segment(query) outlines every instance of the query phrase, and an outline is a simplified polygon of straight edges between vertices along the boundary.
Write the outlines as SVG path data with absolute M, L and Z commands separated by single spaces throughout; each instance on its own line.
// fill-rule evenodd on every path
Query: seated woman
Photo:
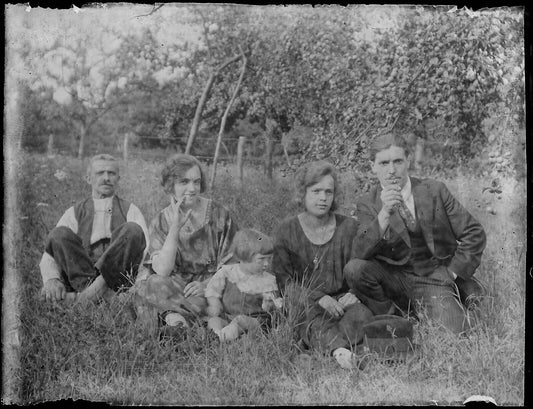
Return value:
M 221 341 L 230 341 L 234 340 L 247 331 L 268 324 L 268 312 L 274 309 L 282 307 L 282 299 L 279 295 L 275 277 L 271 274 L 272 264 L 273 241 L 270 237 L 254 229 L 246 229 L 236 232 L 233 243 L 233 254 L 239 263 L 222 266 L 209 281 L 205 294 L 208 305 L 207 312 L 210 317 L 208 325 L 217 335 Z
M 358 227 L 355 219 L 335 213 L 339 193 L 336 171 L 332 165 L 324 161 L 317 161 L 305 165 L 296 172 L 295 180 L 296 201 L 303 207 L 304 211 L 283 221 L 274 234 L 275 247 L 273 257 L 273 267 L 279 287 L 290 305 L 303 304 L 305 308 L 301 321 L 296 329 L 298 336 L 305 346 L 319 350 L 326 354 L 333 355 L 342 368 L 351 368 L 358 365 L 356 355 L 351 352 L 351 348 L 363 341 L 363 325 L 369 321 L 373 315 L 369 309 L 362 304 L 350 290 L 343 276 L 343 269 L 350 259 L 352 250 L 352 243 Z M 290 281 L 294 282 L 293 291 L 288 291 L 288 285 Z
M 206 180 L 200 162 L 192 156 L 184 154 L 176 154 L 167 161 L 161 172 L 161 183 L 166 193 L 170 195 L 170 204 L 158 213 L 151 223 L 149 229 L 150 244 L 149 248 L 150 258 L 148 265 L 151 274 L 147 279 L 137 283 L 138 303 L 148 308 L 149 314 L 156 310 L 164 324 L 172 325 L 182 324 L 187 327 L 191 320 L 205 314 L 206 302 L 204 294 L 207 283 L 219 267 L 231 258 L 230 247 L 237 228 L 227 209 L 212 200 L 199 195 L 205 191 Z

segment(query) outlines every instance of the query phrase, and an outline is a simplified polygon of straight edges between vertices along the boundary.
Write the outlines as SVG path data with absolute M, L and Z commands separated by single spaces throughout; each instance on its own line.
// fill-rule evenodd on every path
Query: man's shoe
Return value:
M 459 293 L 460 299 L 463 305 L 468 309 L 472 307 L 476 307 L 480 305 L 481 300 L 487 293 L 487 291 L 483 284 L 476 278 L 472 277 L 466 280 L 458 276 L 455 281 Z

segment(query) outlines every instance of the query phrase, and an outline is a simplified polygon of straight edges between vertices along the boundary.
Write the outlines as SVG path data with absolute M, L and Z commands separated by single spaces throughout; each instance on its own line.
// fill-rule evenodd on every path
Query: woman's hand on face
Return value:
M 319 305 L 325 310 L 335 317 L 339 317 L 343 315 L 344 313 L 344 309 L 341 303 L 340 303 L 329 295 L 324 295 L 318 302 Z
M 181 212 L 180 207 L 183 202 L 183 198 L 178 201 L 172 205 L 172 210 L 170 220 L 170 224 L 172 228 L 178 231 L 183 227 L 191 215 L 192 209 L 190 209 L 184 214 Z
M 184 289 L 184 293 L 185 297 L 194 296 L 199 296 L 203 297 L 205 293 L 205 289 L 206 285 L 204 282 L 194 281 L 186 285 Z

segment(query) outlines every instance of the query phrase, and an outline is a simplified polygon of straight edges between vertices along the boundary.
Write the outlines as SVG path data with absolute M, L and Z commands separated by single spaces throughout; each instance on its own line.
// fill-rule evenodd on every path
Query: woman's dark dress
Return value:
M 344 279 L 343 270 L 352 255 L 352 243 L 357 231 L 358 225 L 355 219 L 335 213 L 336 228 L 332 238 L 326 243 L 319 246 L 312 243 L 305 234 L 297 216 L 291 217 L 283 221 L 274 234 L 275 246 L 273 261 L 273 268 L 280 291 L 285 292 L 287 285 L 290 281 L 300 284 L 292 295 L 302 301 L 298 303 L 306 309 L 298 323 L 297 333 L 302 341 L 309 347 L 329 353 L 340 347 L 348 348 L 362 342 L 362 327 L 373 314 L 363 304 L 359 303 L 347 307 L 343 316 L 335 319 L 317 303 L 323 296 L 328 295 L 337 300 L 351 290 Z

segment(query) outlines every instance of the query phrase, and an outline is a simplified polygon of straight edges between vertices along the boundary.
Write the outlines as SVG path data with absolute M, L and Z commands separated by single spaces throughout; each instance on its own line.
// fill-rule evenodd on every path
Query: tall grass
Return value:
M 131 301 L 127 294 L 91 308 L 71 307 L 41 303 L 37 298 L 41 283 L 38 266 L 46 235 L 67 207 L 89 193 L 90 188 L 83 180 L 86 164 L 75 159 L 58 156 L 52 159 L 37 155 L 25 155 L 19 188 L 21 242 L 16 247 L 15 261 L 23 282 L 20 292 L 21 303 L 20 400 L 24 404 L 66 398 L 124 404 L 372 404 L 460 403 L 473 394 L 490 395 L 499 404 L 522 404 L 524 396 L 525 252 L 525 234 L 523 224 L 525 213 L 523 187 L 508 179 L 501 199 L 485 195 L 497 212 L 494 216 L 477 207 L 484 180 L 465 177 L 447 181 L 448 186 L 485 227 L 489 242 L 477 275 L 490 291 L 482 301 L 479 324 L 468 336 L 459 338 L 438 330 L 433 323 L 423 317 L 416 327 L 415 341 L 419 346 L 419 354 L 404 363 L 391 364 L 375 359 L 362 371 L 342 371 L 332 359 L 313 352 L 306 357 L 298 354 L 291 327 L 298 318 L 293 315 L 277 317 L 278 325 L 267 334 L 257 331 L 249 333 L 233 343 L 220 344 L 202 327 L 193 328 L 183 340 L 161 341 L 156 334 L 139 325 L 131 311 Z M 237 185 L 232 166 L 219 167 L 214 198 L 228 207 L 240 227 L 254 227 L 270 234 L 282 218 L 297 212 L 291 201 L 292 190 L 290 180 L 277 175 L 274 181 L 267 181 L 259 170 L 247 169 L 244 186 Z M 139 206 L 148 221 L 168 202 L 157 179 L 160 165 L 136 159 L 122 168 L 119 193 Z M 357 177 L 348 174 L 343 176 L 345 206 L 353 200 Z M 63 181 L 53 175 L 62 168 L 68 175 Z

